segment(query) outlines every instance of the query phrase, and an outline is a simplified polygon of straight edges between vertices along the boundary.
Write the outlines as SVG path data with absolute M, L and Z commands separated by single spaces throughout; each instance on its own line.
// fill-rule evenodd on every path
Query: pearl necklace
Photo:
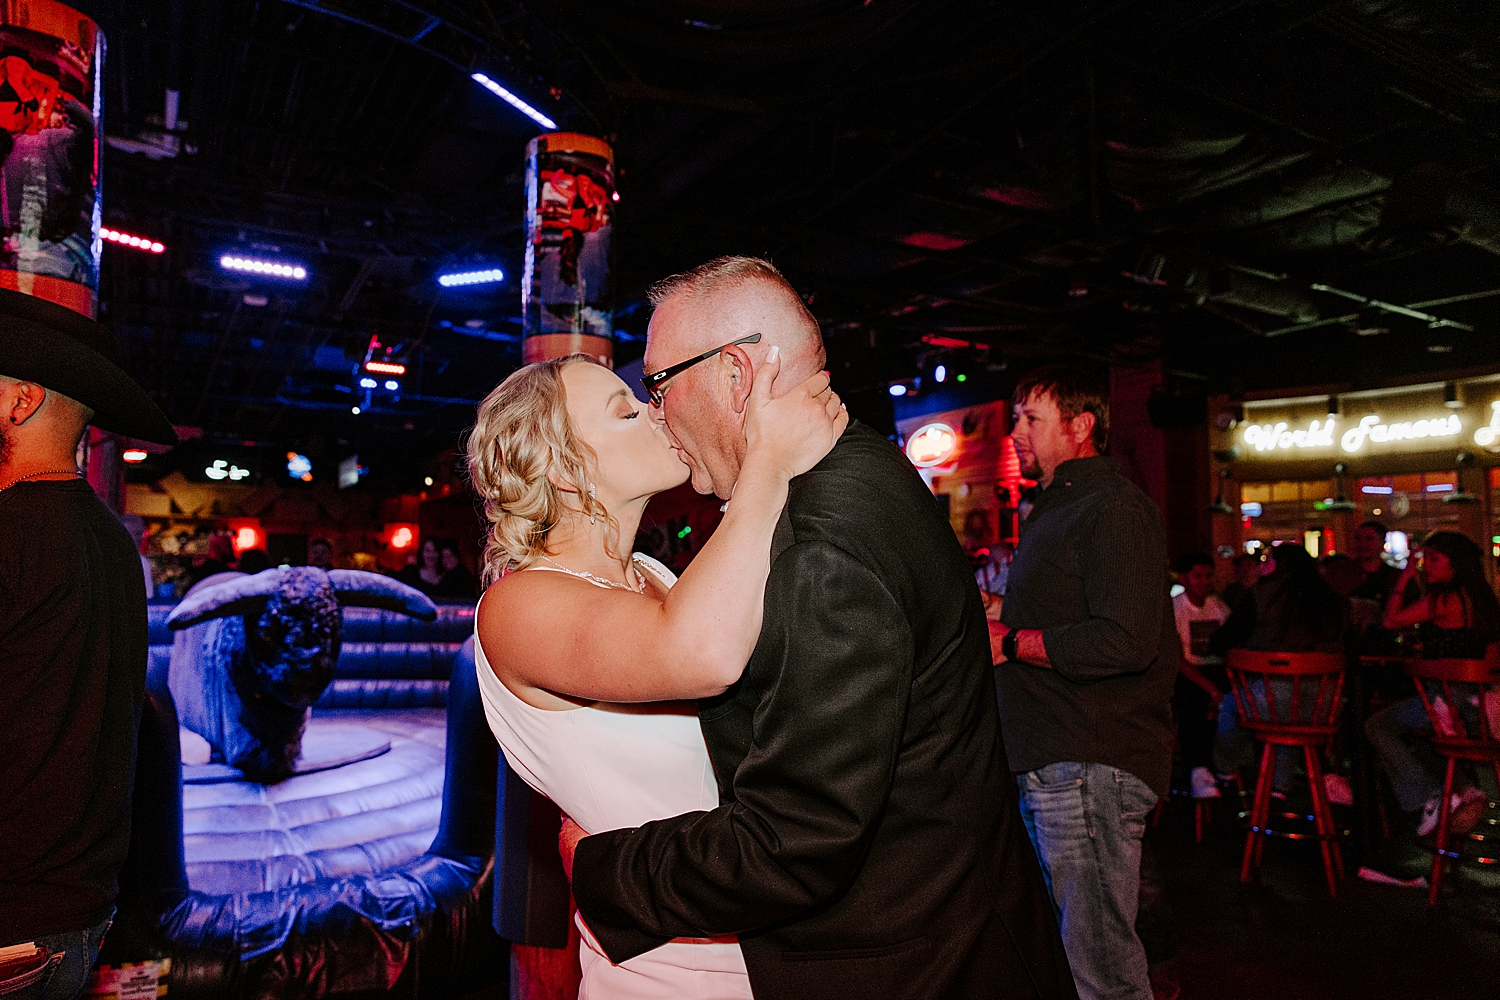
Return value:
M 0 487 L 0 491 L 7 489 L 21 482 L 42 476 L 71 474 L 76 478 L 80 478 L 80 474 L 76 469 L 71 469 L 40 471 L 18 477 L 10 482 Z
M 600 586 L 625 590 L 640 594 L 644 594 L 644 581 L 637 587 L 624 583 L 620 583 L 588 572 L 571 569 L 544 555 L 539 557 L 550 563 L 560 571 Z M 635 573 L 639 581 L 639 572 Z

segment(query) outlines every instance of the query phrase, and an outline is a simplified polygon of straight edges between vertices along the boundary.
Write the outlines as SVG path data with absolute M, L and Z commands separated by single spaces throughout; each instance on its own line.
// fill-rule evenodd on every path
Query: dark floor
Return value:
M 1269 840 L 1258 880 L 1244 885 L 1238 880 L 1244 837 L 1229 800 L 1222 800 L 1201 845 L 1194 843 L 1192 806 L 1176 798 L 1148 839 L 1155 851 L 1177 927 L 1177 965 L 1184 1000 L 1354 1000 L 1498 1000 L 1500 990 L 1500 866 L 1450 866 L 1437 913 L 1427 910 L 1427 890 L 1371 884 L 1354 876 L 1360 860 L 1353 858 L 1336 900 L 1329 897 L 1316 844 L 1304 841 Z M 1393 836 L 1366 860 L 1402 876 L 1426 875 L 1432 858 L 1418 847 L 1405 817 L 1395 816 Z M 1492 807 L 1482 828 L 1500 834 L 1500 813 Z

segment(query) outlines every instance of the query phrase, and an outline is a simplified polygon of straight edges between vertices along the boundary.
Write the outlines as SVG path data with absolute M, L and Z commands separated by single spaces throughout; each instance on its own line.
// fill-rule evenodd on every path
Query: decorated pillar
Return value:
M 523 362 L 529 364 L 577 353 L 592 355 L 612 367 L 612 225 L 615 194 L 612 148 L 599 138 L 573 133 L 549 133 L 535 137 L 528 145 L 526 180 L 526 251 L 522 278 Z M 507 770 L 502 773 L 496 847 L 494 919 L 496 932 L 511 942 L 511 996 L 517 1000 L 571 1000 L 576 997 L 580 978 L 577 931 L 571 920 L 571 897 L 558 853 L 559 810 Z
M 100 246 L 98 231 L 101 219 L 100 160 L 103 37 L 92 20 L 54 0 L 0 0 L 0 286 L 49 300 L 92 318 L 96 315 Z
M 554 132 L 536 136 L 528 145 L 526 180 L 526 246 L 522 280 L 523 362 L 527 364 L 576 353 L 589 354 L 612 366 L 613 277 L 612 272 L 612 225 L 616 196 L 612 149 L 604 140 L 577 133 Z

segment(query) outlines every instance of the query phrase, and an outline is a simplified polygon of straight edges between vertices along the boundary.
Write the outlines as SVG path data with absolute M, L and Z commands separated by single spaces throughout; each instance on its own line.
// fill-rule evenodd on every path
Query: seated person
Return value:
M 1212 559 L 1207 553 L 1195 552 L 1181 556 L 1176 567 L 1177 577 L 1185 592 L 1173 597 L 1173 612 L 1182 649 L 1182 656 L 1172 701 L 1178 729 L 1178 746 L 1183 759 L 1191 765 L 1190 788 L 1195 799 L 1220 797 L 1220 792 L 1208 766 L 1214 730 L 1209 713 L 1216 714 L 1227 686 L 1222 669 L 1223 660 L 1209 651 L 1210 636 L 1231 616 L 1230 608 L 1214 594 L 1214 568 Z
M 445 542 L 441 544 L 440 563 L 443 575 L 438 585 L 432 589 L 431 597 L 447 599 L 460 599 L 470 601 L 476 600 L 476 587 L 474 578 L 462 561 L 455 543 Z
M 1222 598 L 1224 602 L 1232 611 L 1248 596 L 1252 588 L 1262 575 L 1263 563 L 1259 556 L 1248 553 L 1239 553 L 1232 562 L 1234 580 L 1223 589 Z
M 1210 641 L 1210 650 L 1221 655 L 1232 648 L 1284 652 L 1344 652 L 1343 639 L 1349 601 L 1335 592 L 1323 578 L 1313 557 L 1297 542 L 1279 542 L 1272 547 L 1265 574 Z M 1255 760 L 1254 738 L 1238 725 L 1238 698 L 1232 691 L 1221 703 L 1212 759 L 1218 774 L 1227 778 Z M 1273 793 L 1283 797 L 1291 781 L 1295 755 L 1286 748 L 1278 748 Z M 1278 706 L 1291 704 L 1291 681 L 1272 681 L 1272 693 Z M 1331 799 L 1345 805 L 1350 799 L 1342 777 L 1334 774 L 1329 782 Z M 1258 681 L 1252 694 L 1258 702 L 1265 696 Z M 1310 710 L 1312 697 L 1303 700 Z
M 1416 627 L 1424 659 L 1460 658 L 1484 659 L 1489 644 L 1500 639 L 1500 603 L 1483 576 L 1483 556 L 1477 544 L 1455 532 L 1436 532 L 1409 561 L 1387 598 L 1383 624 L 1390 631 Z M 1401 808 L 1411 814 L 1419 811 L 1417 836 L 1431 834 L 1438 823 L 1446 761 L 1429 746 L 1433 728 L 1421 699 L 1414 694 L 1372 715 L 1365 723 L 1366 736 L 1378 752 Z M 1450 829 L 1456 834 L 1465 834 L 1477 824 L 1487 805 L 1486 798 L 1462 768 L 1454 776 L 1465 787 L 1454 793 L 1450 808 Z M 1450 706 L 1471 734 L 1477 725 L 1477 707 L 1466 703 Z
M 444 575 L 440 562 L 441 552 L 438 542 L 432 538 L 424 538 L 418 551 L 418 559 L 409 564 L 396 574 L 397 580 L 418 590 L 429 597 L 433 597 L 442 582 Z

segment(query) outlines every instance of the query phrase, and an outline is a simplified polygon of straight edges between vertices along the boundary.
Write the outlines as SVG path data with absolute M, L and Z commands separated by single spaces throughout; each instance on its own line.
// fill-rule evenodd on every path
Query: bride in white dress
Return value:
M 679 581 L 662 564 L 627 549 L 650 497 L 684 482 L 689 476 L 659 418 L 609 370 L 581 355 L 528 366 L 511 375 L 483 401 L 468 446 L 470 473 L 492 527 L 485 555 L 487 588 L 476 615 L 476 666 L 487 718 L 512 769 L 591 834 L 718 806 L 717 787 L 692 700 L 721 694 L 740 676 L 758 637 L 772 536 L 792 477 L 808 470 L 833 448 L 848 419 L 822 372 L 772 400 L 771 385 L 780 363 L 769 358 L 743 401 L 748 451 L 723 521 Z M 743 1000 L 752 996 L 743 958 L 735 939 L 678 939 L 616 966 L 605 956 L 581 919 L 582 1000 Z M 699 363 L 733 363 L 733 344 Z

